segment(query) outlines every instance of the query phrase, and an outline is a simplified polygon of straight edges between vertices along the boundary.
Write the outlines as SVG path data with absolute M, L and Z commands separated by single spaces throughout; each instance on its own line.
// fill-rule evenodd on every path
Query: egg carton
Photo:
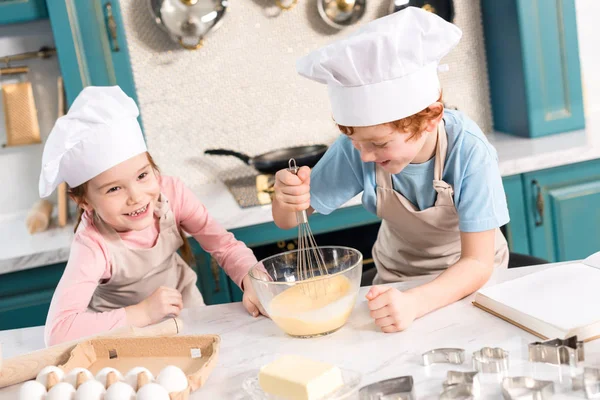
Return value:
M 216 363 L 219 349 L 220 339 L 217 335 L 195 335 L 166 338 L 146 337 L 130 338 L 96 339 L 81 343 L 72 350 L 70 359 L 64 364 L 59 366 L 49 366 L 40 371 L 35 381 L 28 381 L 21 387 L 19 398 L 30 400 L 101 400 L 134 400 L 187 400 L 190 394 L 203 385 Z

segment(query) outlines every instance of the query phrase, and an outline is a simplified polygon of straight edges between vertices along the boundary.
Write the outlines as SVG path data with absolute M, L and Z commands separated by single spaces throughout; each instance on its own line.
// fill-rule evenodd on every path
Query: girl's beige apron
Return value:
M 128 247 L 124 244 L 116 231 L 95 214 L 93 222 L 106 241 L 111 260 L 112 276 L 107 282 L 100 283 L 95 291 L 89 304 L 90 309 L 97 312 L 103 312 L 139 303 L 148 297 L 161 286 L 175 288 L 182 293 L 184 307 L 189 307 L 196 304 L 204 304 L 202 296 L 196 285 L 197 276 L 177 252 L 183 243 L 174 215 L 167 199 L 162 193 L 156 206 L 155 214 L 159 219 L 159 235 L 154 247 L 137 249 Z
M 441 180 L 447 151 L 447 137 L 443 122 L 438 125 L 438 138 L 436 147 L 433 185 L 437 193 L 435 204 L 430 208 L 420 211 L 408 200 L 393 189 L 391 174 L 376 165 L 377 203 L 377 215 L 383 220 L 372 253 L 377 269 L 377 275 L 372 283 L 377 284 L 410 280 L 420 276 L 438 274 L 459 260 L 461 253 L 461 245 L 458 214 L 454 203 L 452 186 Z M 509 252 L 506 241 L 499 228 L 496 228 L 495 267 L 507 268 Z

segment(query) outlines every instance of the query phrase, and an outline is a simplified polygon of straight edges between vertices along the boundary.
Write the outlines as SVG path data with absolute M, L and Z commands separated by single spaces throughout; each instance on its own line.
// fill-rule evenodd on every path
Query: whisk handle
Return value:
M 307 223 L 308 223 L 308 218 L 306 210 L 302 210 L 304 211 L 300 211 L 296 212 L 296 215 L 298 224 Z M 288 163 L 289 167 L 288 170 L 296 175 L 297 175 L 299 169 L 294 158 L 290 158 L 289 162 Z

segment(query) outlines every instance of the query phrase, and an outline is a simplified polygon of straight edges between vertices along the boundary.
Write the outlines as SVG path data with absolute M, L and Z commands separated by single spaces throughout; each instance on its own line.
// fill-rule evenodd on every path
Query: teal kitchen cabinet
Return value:
M 510 221 L 506 227 L 506 235 L 509 248 L 511 252 L 529 255 L 530 251 L 529 238 L 527 228 L 526 206 L 524 198 L 523 181 L 523 176 L 520 174 L 502 178 L 508 206 Z
M 494 127 L 499 131 L 524 137 L 536 137 L 580 129 L 585 127 L 575 8 L 575 0 L 481 0 L 481 4 Z
M 600 160 L 591 161 L 523 174 L 528 231 L 532 255 L 554 262 L 582 259 L 600 250 Z
M 44 325 L 52 296 L 65 268 L 65 262 L 51 265 L 0 275 L 0 330 L 14 329 L 33 326 Z
M 43 0 L 0 0 L 0 24 L 22 23 L 42 19 L 48 18 L 48 13 L 45 1 Z
M 67 101 L 69 106 L 85 86 L 109 86 L 118 85 L 131 97 L 137 101 L 134 82 L 120 9 L 119 0 L 88 0 L 84 1 L 62 0 L 47 0 L 50 21 L 54 36 L 61 73 L 64 79 Z

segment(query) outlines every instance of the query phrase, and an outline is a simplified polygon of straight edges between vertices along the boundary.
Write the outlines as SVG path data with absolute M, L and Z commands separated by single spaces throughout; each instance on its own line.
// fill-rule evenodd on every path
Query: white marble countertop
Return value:
M 587 126 L 585 130 L 570 132 L 533 139 L 521 138 L 497 132 L 490 134 L 488 138 L 498 151 L 501 175 L 506 176 L 596 159 L 600 158 L 600 114 L 594 118 L 588 118 L 586 122 Z M 25 213 L 11 216 L 0 217 L 0 274 L 22 270 L 68 260 L 69 249 L 72 238 L 72 226 L 52 230 L 31 236 L 25 229 Z M 204 203 L 211 214 L 228 230 L 265 223 L 272 222 L 271 205 L 241 208 L 223 182 L 209 184 L 192 186 L 192 190 Z M 361 205 L 360 194 L 343 206 Z
M 509 376 L 526 376 L 554 381 L 557 394 L 552 399 L 566 399 L 585 398 L 583 392 L 570 392 L 572 371 L 565 367 L 527 362 L 527 345 L 538 338 L 473 306 L 471 296 L 452 305 L 434 312 L 414 322 L 409 329 L 401 333 L 385 334 L 377 329 L 369 315 L 364 296 L 369 288 L 361 288 L 359 298 L 346 326 L 329 336 L 310 339 L 297 339 L 286 336 L 270 320 L 263 317 L 255 319 L 247 315 L 240 303 L 196 308 L 184 311 L 181 316 L 185 325 L 183 334 L 219 334 L 222 340 L 218 362 L 205 385 L 191 395 L 191 399 L 238 399 L 249 398 L 242 389 L 242 383 L 248 377 L 255 375 L 261 366 L 284 354 L 298 354 L 360 372 L 362 376 L 361 386 L 380 380 L 405 375 L 413 375 L 417 399 L 437 399 L 446 373 L 449 369 L 471 371 L 471 353 L 485 346 L 500 347 L 510 352 L 510 365 Z M 43 327 L 24 329 L 0 332 L 0 340 L 6 358 L 43 348 Z M 439 347 L 458 347 L 466 350 L 465 363 L 459 366 L 440 364 L 429 367 L 423 367 L 421 353 Z M 549 265 L 497 271 L 488 285 L 515 278 L 553 265 Z M 497 375 L 482 374 L 482 399 L 501 399 Z M 585 365 L 600 367 L 600 340 L 585 343 Z M 19 385 L 0 390 L 1 400 L 17 393 Z M 421 283 L 415 282 L 394 285 L 399 288 L 404 289 Z

